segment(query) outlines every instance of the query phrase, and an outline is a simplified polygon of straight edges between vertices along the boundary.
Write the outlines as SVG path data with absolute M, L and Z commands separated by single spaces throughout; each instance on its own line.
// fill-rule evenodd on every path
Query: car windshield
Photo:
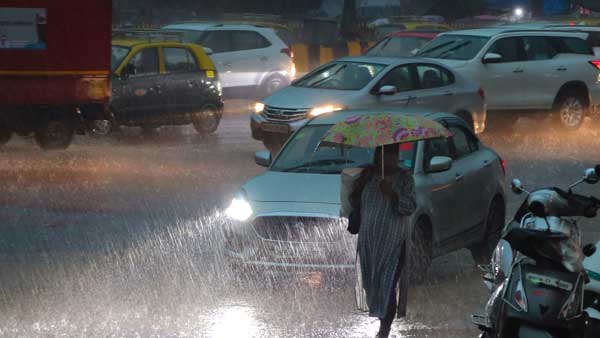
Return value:
M 111 51 L 111 70 L 114 72 L 117 68 L 122 62 L 124 58 L 128 55 L 130 49 L 126 47 L 120 46 L 112 46 Z
M 376 77 L 378 73 L 382 71 L 387 66 L 380 64 L 352 62 L 332 62 L 305 76 L 297 81 L 293 86 L 300 87 L 342 90 L 359 90 L 363 88 Z
M 421 37 L 387 37 L 367 51 L 366 55 L 371 56 L 398 57 L 408 57 L 413 55 L 424 45 L 432 39 Z
M 446 35 L 442 35 L 425 45 L 418 54 L 418 56 L 432 58 L 459 60 L 469 60 L 475 57 L 489 39 L 489 37 L 448 34 Z
M 279 155 L 270 170 L 284 172 L 295 172 L 321 174 L 339 174 L 343 169 L 348 168 L 362 167 L 372 163 L 374 159 L 374 149 L 356 147 L 345 145 L 340 145 L 320 142 L 322 138 L 333 125 L 310 125 L 303 128 L 296 133 Z M 399 146 L 400 156 L 400 166 L 406 169 L 413 169 L 414 159 L 414 155 L 416 147 L 414 143 L 407 143 Z

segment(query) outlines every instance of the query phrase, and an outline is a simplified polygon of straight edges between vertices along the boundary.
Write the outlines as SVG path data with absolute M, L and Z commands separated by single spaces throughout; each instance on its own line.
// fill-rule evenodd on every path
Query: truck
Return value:
M 110 0 L 0 0 L 0 146 L 6 144 L 13 134 L 28 136 L 33 134 L 37 144 L 44 150 L 66 149 L 71 143 L 75 134 L 83 134 L 92 131 L 97 122 L 110 120 L 111 74 L 111 48 L 112 4 Z

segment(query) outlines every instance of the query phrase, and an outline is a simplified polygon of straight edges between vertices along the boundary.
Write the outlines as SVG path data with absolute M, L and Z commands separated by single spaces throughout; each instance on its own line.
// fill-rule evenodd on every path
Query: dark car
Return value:
M 197 131 L 204 134 L 216 131 L 223 113 L 222 88 L 214 65 L 200 45 L 172 42 L 149 42 L 141 40 L 114 40 L 112 46 L 112 70 L 114 75 L 112 81 L 112 97 L 111 106 L 114 124 L 118 126 L 139 126 L 147 130 L 166 125 L 178 125 L 193 124 Z

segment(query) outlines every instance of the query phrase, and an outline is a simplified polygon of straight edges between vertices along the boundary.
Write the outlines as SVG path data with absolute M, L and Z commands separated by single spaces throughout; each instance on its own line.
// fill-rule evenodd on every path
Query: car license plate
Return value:
M 527 273 L 527 280 L 534 284 L 550 286 L 568 291 L 571 291 L 573 288 L 573 284 L 569 282 L 563 281 L 556 278 L 541 275 L 532 273 Z
M 286 134 L 288 134 L 290 130 L 289 126 L 285 124 L 264 123 L 261 128 L 263 131 L 270 132 Z

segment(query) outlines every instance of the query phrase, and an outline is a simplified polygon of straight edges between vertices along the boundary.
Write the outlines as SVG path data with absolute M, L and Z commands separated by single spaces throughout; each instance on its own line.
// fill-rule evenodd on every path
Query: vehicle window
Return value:
M 588 39 L 588 45 L 591 47 L 600 47 L 600 32 L 589 32 Z
M 120 46 L 112 46 L 111 51 L 111 70 L 114 72 L 118 67 L 126 56 L 129 54 L 130 50 L 129 48 Z
M 400 57 L 407 57 L 411 56 L 430 40 L 429 38 L 409 37 L 386 37 L 366 52 L 366 55 L 371 56 Z
M 562 53 L 582 54 L 589 55 L 594 55 L 593 50 L 590 48 L 594 45 L 591 45 L 585 40 L 573 37 L 574 38 L 568 37 L 564 37 L 560 39 L 563 41 L 562 47 L 564 47 L 559 51 Z
M 159 74 L 159 65 L 158 50 L 155 48 L 145 48 L 140 51 L 131 59 L 130 64 L 133 64 L 135 67 L 135 75 L 142 75 Z
M 191 54 L 189 50 L 182 48 L 164 48 L 163 51 L 164 55 L 165 69 L 168 72 L 189 72 L 198 71 L 198 66 L 195 57 Z
M 232 36 L 232 51 L 248 50 L 265 48 L 271 45 L 263 36 L 258 33 L 250 31 L 235 31 L 231 32 Z
M 297 81 L 293 86 L 302 87 L 343 90 L 359 90 L 365 87 L 368 83 L 372 81 L 375 76 L 385 68 L 386 65 L 370 63 L 346 62 L 332 62 L 308 74 Z
M 460 60 L 469 60 L 475 57 L 487 42 L 490 38 L 486 37 L 450 34 L 444 34 L 446 35 L 441 35 L 424 46 L 423 47 L 418 55 L 423 57 Z
M 526 60 L 530 61 L 541 60 L 546 60 L 551 59 L 557 54 L 557 50 L 552 46 L 547 38 L 540 36 L 527 36 L 522 38 L 523 44 Z
M 446 86 L 452 83 L 453 79 L 450 73 L 446 70 L 440 67 L 432 65 L 417 65 L 416 67 L 419 80 L 420 84 L 420 88 L 425 89 Z
M 207 47 L 211 49 L 214 53 L 228 52 L 232 50 L 231 43 L 231 33 L 227 31 L 211 31 L 204 36 L 201 40 L 200 43 L 203 47 Z
M 425 160 L 424 166 L 426 170 L 429 170 L 429 166 L 432 158 L 438 156 L 444 156 L 452 158 L 452 154 L 448 139 L 433 139 L 426 142 L 424 157 L 424 162 Z
M 453 142 L 457 157 L 460 158 L 467 156 L 472 153 L 478 150 L 478 144 L 475 138 L 471 133 L 460 127 L 456 126 L 452 126 L 448 128 L 453 134 L 452 141 Z
M 417 85 L 414 83 L 411 71 L 412 66 L 408 65 L 403 65 L 405 66 L 400 66 L 393 69 L 380 81 L 378 87 L 389 85 L 395 86 L 398 91 L 408 91 L 417 89 Z
M 508 38 L 504 38 L 500 39 L 493 43 L 493 44 L 488 51 L 488 53 L 494 53 L 498 54 L 502 56 L 501 62 L 513 62 L 522 60 L 519 54 L 519 38 L 515 37 Z

